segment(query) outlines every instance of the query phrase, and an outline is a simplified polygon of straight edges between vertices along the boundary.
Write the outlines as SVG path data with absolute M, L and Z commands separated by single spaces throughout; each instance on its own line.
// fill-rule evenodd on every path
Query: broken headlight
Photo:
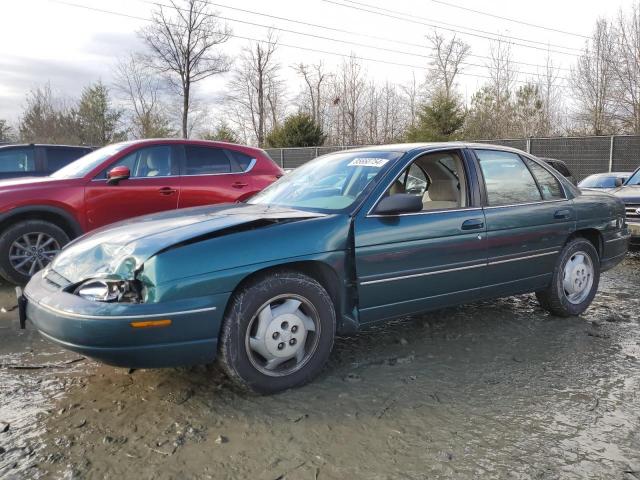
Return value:
M 124 280 L 117 278 L 98 278 L 85 281 L 76 288 L 74 292 L 77 295 L 88 300 L 103 302 L 116 302 L 139 303 L 143 300 L 140 282 L 136 281 Z

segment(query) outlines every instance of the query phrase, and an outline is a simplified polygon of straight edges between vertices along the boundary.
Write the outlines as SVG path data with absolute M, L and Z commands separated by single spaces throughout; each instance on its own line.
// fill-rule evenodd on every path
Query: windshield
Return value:
M 617 177 L 607 176 L 590 176 L 580 182 L 578 186 L 582 188 L 615 188 L 615 182 Z
M 640 185 L 640 169 L 637 169 L 634 173 L 629 179 L 626 183 L 625 185 Z
M 328 213 L 333 213 L 346 210 L 354 204 L 368 185 L 375 179 L 382 175 L 393 162 L 402 156 L 403 152 L 376 151 L 370 152 L 356 151 L 358 152 L 341 152 L 320 157 L 298 168 L 252 198 L 248 203 L 281 206 Z
M 109 145 L 94 151 L 76 160 L 50 175 L 52 178 L 81 178 L 91 171 L 107 159 L 130 145 L 130 143 L 126 142 Z

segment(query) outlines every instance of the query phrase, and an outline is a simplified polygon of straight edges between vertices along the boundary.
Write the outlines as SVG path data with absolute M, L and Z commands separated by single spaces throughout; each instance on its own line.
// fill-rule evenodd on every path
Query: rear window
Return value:
M 15 147 L 13 148 L 0 149 L 0 173 L 27 172 L 32 172 L 36 170 L 35 165 L 35 157 L 33 147 Z
M 237 151 L 231 150 L 226 150 L 233 158 L 238 165 L 240 171 L 244 172 L 248 169 L 252 161 L 256 158 Z

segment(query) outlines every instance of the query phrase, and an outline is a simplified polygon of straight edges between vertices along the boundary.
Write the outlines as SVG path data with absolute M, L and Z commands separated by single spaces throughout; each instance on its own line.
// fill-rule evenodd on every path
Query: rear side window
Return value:
M 564 198 L 563 192 L 560 184 L 556 178 L 547 170 L 530 159 L 525 158 L 525 161 L 535 177 L 537 181 L 544 200 L 555 200 Z
M 253 159 L 255 158 L 237 151 L 231 150 L 226 150 L 232 157 L 238 165 L 240 171 L 242 172 L 246 171 L 249 167 Z
M 185 175 L 198 175 L 231 173 L 231 163 L 230 156 L 226 153 L 224 149 L 216 148 L 186 145 L 185 148 L 186 157 L 185 164 Z
M 489 207 L 541 201 L 542 197 L 534 179 L 531 173 L 518 155 L 510 152 L 487 150 L 475 150 L 485 181 Z
M 47 170 L 52 173 L 90 152 L 80 148 L 56 148 L 46 147 L 47 165 Z
M 34 149 L 31 147 L 19 147 L 15 148 L 0 149 L 0 173 L 13 172 L 32 172 L 36 170 L 35 165 L 35 160 Z

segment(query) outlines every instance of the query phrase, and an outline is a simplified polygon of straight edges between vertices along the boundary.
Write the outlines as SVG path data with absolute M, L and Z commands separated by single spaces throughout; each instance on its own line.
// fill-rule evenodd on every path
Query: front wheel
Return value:
M 567 243 L 561 253 L 555 266 L 551 283 L 545 290 L 535 292 L 542 307 L 555 315 L 563 317 L 580 315 L 589 307 L 597 291 L 600 277 L 600 262 L 598 254 L 591 242 L 582 238 L 574 238 Z
M 12 225 L 0 235 L 0 275 L 8 281 L 14 284 L 26 284 L 35 273 L 49 264 L 65 244 L 69 242 L 69 236 L 58 226 L 49 222 L 40 220 L 27 220 Z
M 263 276 L 249 283 L 233 297 L 222 327 L 219 344 L 219 361 L 229 377 L 242 388 L 261 394 L 273 393 L 298 386 L 308 382 L 320 372 L 327 360 L 332 349 L 335 333 L 335 312 L 333 303 L 327 292 L 316 280 L 297 272 L 280 271 Z

